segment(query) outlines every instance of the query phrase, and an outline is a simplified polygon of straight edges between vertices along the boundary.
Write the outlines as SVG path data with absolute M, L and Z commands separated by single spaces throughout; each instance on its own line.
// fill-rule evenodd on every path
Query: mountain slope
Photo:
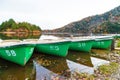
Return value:
M 106 30 L 105 30 L 106 32 L 107 33 L 120 33 L 120 27 L 119 29 L 120 19 L 120 6 L 117 7 L 113 9 L 112 10 L 100 15 L 90 16 L 79 21 L 76 21 L 66 25 L 61 28 L 55 29 L 54 28 L 53 32 L 58 32 L 73 33 L 89 33 L 87 32 L 91 33 L 89 32 L 98 33 L 103 32 L 99 30 L 110 29 L 109 28 L 102 28 L 103 26 L 102 27 L 103 23 L 105 27 L 106 26 L 108 25 L 106 25 L 108 21 L 109 22 L 113 24 L 116 23 L 117 26 L 118 24 L 118 29 L 112 32 L 108 32 L 107 31 L 109 30 Z M 116 28 L 115 26 L 114 28 Z M 112 31 L 110 30 L 108 31 Z

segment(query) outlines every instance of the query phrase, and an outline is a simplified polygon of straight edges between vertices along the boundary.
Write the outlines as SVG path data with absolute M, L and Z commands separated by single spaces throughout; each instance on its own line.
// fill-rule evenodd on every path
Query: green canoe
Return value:
M 115 39 L 120 38 L 120 34 L 116 34 L 115 36 L 114 34 L 114 38 L 117 38 Z
M 93 40 L 95 40 L 93 44 L 92 48 L 105 49 L 107 49 L 111 46 L 113 37 L 101 36 L 103 37 L 97 37 Z
M 94 40 L 90 39 L 86 39 L 78 38 L 73 38 L 72 40 L 71 38 L 71 43 L 69 49 L 72 50 L 81 51 L 85 52 L 89 52 L 91 50 L 92 46 Z
M 13 40 L 15 41 L 11 40 L 8 40 L 10 41 L 5 40 L 5 41 L 0 42 L 0 57 L 4 59 L 15 63 L 20 65 L 24 66 L 30 58 L 33 52 L 35 45 L 36 44 L 31 44 L 26 42 L 22 42 L 17 40 L 18 41 Z
M 39 52 L 40 52 L 53 55 L 64 57 L 67 55 L 70 42 L 71 41 L 61 40 L 38 40 L 38 42 L 36 44 L 35 50 Z

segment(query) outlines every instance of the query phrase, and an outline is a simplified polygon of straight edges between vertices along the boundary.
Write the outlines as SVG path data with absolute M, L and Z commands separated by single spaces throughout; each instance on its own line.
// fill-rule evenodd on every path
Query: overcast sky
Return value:
M 62 27 L 67 24 L 74 21 L 81 20 L 83 18 L 94 15 L 99 14 L 105 13 L 106 12 L 120 5 L 120 0 L 0 0 L 0 25 L 3 21 L 10 20 L 8 19 L 12 18 L 17 22 L 23 22 L 23 21 L 38 25 L 39 26 L 43 29 L 53 29 L 57 28 Z

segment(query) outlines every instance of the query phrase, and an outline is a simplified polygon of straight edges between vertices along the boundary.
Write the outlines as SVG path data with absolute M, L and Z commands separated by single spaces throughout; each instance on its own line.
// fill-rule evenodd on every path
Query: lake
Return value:
M 53 77 L 56 76 L 66 77 L 70 77 L 70 75 L 76 71 L 81 73 L 84 72 L 91 74 L 95 73 L 94 72 L 94 69 L 98 67 L 100 65 L 107 63 L 109 63 L 107 53 L 108 55 L 111 51 L 110 50 L 106 50 L 92 49 L 91 52 L 85 53 L 87 52 L 71 51 L 69 49 L 68 54 L 66 57 L 60 57 L 51 55 L 43 54 L 45 53 L 35 52 L 35 50 L 32 56 L 28 62 L 25 66 L 21 66 L 11 62 L 5 60 L 0 58 L 0 80 L 46 80 L 44 79 L 49 80 Z M 43 36 L 31 37 L 30 36 L 27 38 L 44 39 L 48 39 L 52 38 L 53 39 L 58 38 L 58 37 L 51 35 L 41 35 Z M 26 39 L 27 37 L 23 38 L 25 37 L 20 38 L 22 37 L 19 38 L 19 36 L 17 37 L 13 37 L 13 38 L 9 36 L 9 37 L 2 35 L 0 38 L 5 40 L 6 39 Z

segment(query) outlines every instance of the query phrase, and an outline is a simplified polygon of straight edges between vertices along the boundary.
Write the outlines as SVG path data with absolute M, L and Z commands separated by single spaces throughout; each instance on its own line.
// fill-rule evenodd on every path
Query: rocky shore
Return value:
M 116 51 L 111 51 L 108 55 L 107 53 L 107 57 L 110 62 L 109 64 L 105 64 L 98 67 L 99 68 L 94 69 L 94 74 L 85 73 L 81 73 L 77 71 L 75 71 L 71 74 L 68 74 L 71 72 L 68 70 L 63 73 L 65 74 L 64 77 L 58 76 L 53 76 L 52 75 L 51 80 L 120 80 L 120 51 L 118 50 Z

